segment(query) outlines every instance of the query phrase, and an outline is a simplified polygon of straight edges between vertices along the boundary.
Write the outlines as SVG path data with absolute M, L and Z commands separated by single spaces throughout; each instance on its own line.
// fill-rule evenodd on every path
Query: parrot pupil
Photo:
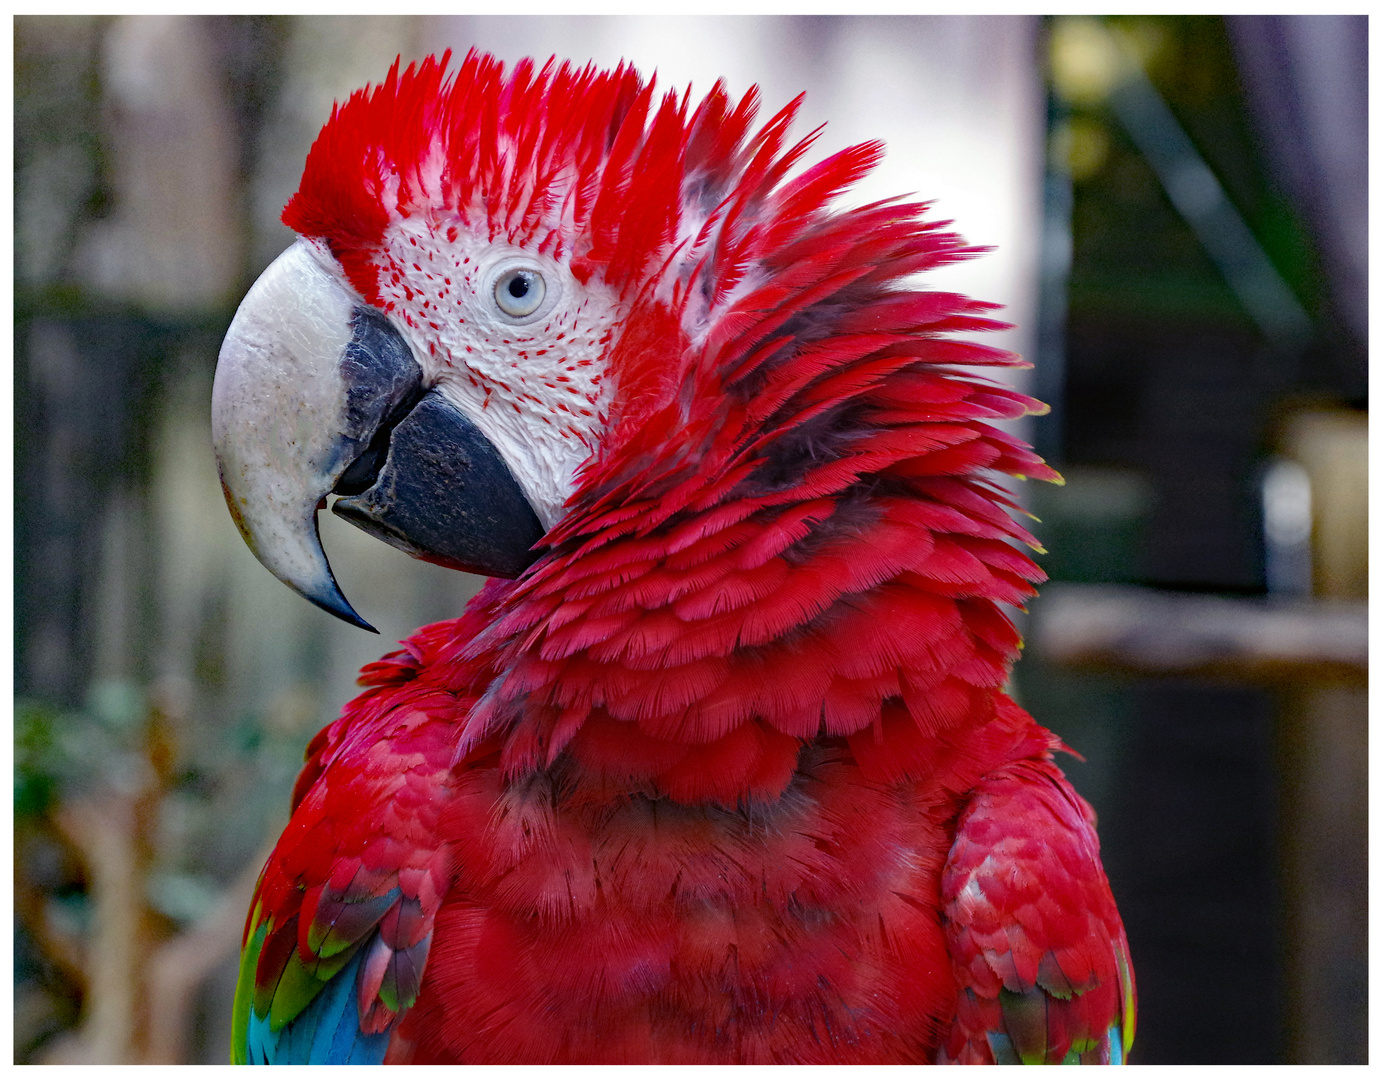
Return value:
M 527 295 L 531 287 L 531 283 L 527 274 L 517 274 L 511 280 L 508 287 L 509 294 L 515 298 L 521 298 Z

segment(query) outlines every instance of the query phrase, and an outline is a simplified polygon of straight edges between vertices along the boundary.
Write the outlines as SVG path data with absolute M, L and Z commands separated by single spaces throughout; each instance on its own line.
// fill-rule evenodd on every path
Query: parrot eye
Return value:
M 530 267 L 516 267 L 503 272 L 496 281 L 494 289 L 495 301 L 502 312 L 511 318 L 521 319 L 531 315 L 542 306 L 546 293 L 544 278 L 540 272 Z
M 560 267 L 537 255 L 512 249 L 507 253 L 501 250 L 495 252 L 496 260 L 481 266 L 476 297 L 488 316 L 513 326 L 521 326 L 541 321 L 560 304 L 565 290 L 564 276 Z

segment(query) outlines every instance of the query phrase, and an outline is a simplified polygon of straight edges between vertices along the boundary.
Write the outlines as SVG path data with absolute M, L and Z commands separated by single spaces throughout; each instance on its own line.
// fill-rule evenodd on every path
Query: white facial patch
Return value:
M 380 300 L 411 344 L 428 386 L 435 387 L 469 417 L 500 452 L 545 528 L 556 523 L 575 487 L 574 474 L 596 449 L 606 429 L 611 391 L 607 355 L 622 311 L 613 292 L 597 281 L 581 285 L 562 261 L 477 234 L 454 218 L 429 223 L 420 215 L 394 221 L 385 234 L 379 274 Z

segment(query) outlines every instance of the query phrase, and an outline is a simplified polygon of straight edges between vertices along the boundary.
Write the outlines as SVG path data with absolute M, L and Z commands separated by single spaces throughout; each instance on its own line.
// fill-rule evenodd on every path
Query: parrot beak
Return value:
M 333 512 L 411 555 L 457 569 L 494 576 L 517 577 L 537 556 L 532 550 L 545 532 L 504 460 L 470 420 L 438 390 L 424 387 L 422 372 L 405 341 L 380 311 L 361 304 L 300 240 L 280 256 L 254 284 L 235 315 L 220 352 L 212 395 L 212 433 L 223 489 L 232 516 L 253 554 L 279 579 L 314 604 L 356 626 L 373 631 L 343 596 L 321 546 L 316 515 L 330 493 L 338 494 Z

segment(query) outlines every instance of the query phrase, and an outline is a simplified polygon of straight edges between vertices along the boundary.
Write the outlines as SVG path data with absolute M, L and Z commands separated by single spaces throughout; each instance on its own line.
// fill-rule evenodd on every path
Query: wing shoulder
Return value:
M 1117 1063 L 1126 1060 L 1134 1035 L 1135 992 L 1125 933 L 1100 861 L 1093 813 L 1048 758 L 1012 762 L 982 779 L 962 812 L 942 878 L 943 911 L 958 991 L 957 1017 L 938 1059 L 943 1062 L 1004 1063 Z
M 451 852 L 438 838 L 437 821 L 449 796 L 453 749 L 447 734 L 458 702 L 450 695 L 433 692 L 391 702 L 375 697 L 360 715 L 342 717 L 311 744 L 290 822 L 260 876 L 245 932 L 235 1006 L 232 1057 L 236 1062 L 361 1062 L 382 1060 L 394 1023 L 417 997 L 430 948 L 434 917 L 452 877 Z

